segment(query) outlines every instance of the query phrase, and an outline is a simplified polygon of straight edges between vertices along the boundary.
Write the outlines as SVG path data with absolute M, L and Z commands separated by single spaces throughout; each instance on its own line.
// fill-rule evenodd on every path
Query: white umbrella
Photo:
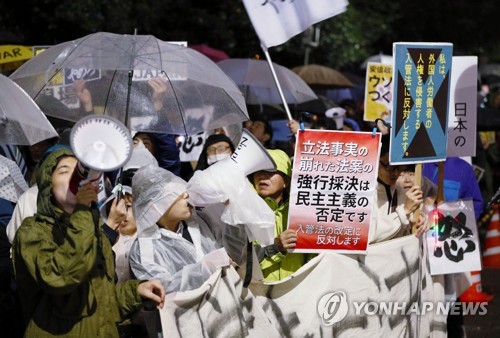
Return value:
M 31 98 L 27 95 L 25 91 L 10 79 L 0 74 L 0 143 L 22 145 L 32 145 L 49 138 L 58 137 L 57 133 L 44 114 Z
M 15 162 L 1 155 L 0 156 L 0 197 L 9 201 L 16 203 L 20 195 L 24 192 L 29 188 L 19 168 Z

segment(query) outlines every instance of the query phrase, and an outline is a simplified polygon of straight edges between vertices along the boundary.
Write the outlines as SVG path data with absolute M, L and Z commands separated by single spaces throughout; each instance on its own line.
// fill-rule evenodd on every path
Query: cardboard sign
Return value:
M 394 94 L 391 135 L 390 164 L 399 164 L 444 161 L 446 157 L 446 148 L 448 128 L 448 113 L 451 71 L 452 67 L 452 44 L 446 43 L 395 43 L 393 47 L 395 60 L 393 80 L 394 84 Z
M 339 252 L 354 253 L 364 253 L 368 245 L 368 236 L 378 168 L 380 134 L 321 130 L 306 130 L 298 133 L 296 145 L 291 185 L 288 228 L 297 232 L 298 238 L 295 252 L 317 252 L 334 250 Z

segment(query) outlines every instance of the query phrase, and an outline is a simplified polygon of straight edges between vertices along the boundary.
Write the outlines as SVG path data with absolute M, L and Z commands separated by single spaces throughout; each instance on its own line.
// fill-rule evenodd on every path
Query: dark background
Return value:
M 51 45 L 78 38 L 94 32 L 104 31 L 122 34 L 133 34 L 135 27 L 139 34 L 151 34 L 165 41 L 186 41 L 190 44 L 206 43 L 212 47 L 224 50 L 232 57 L 249 58 L 262 53 L 258 39 L 252 27 L 242 1 L 228 0 L 213 1 L 197 0 L 27 0 L 23 1 L 5 1 L 0 4 L 0 44 L 11 43 L 30 45 Z M 472 1 L 468 0 L 401 1 L 393 0 L 350 0 L 347 12 L 317 24 L 321 31 L 320 46 L 311 49 L 309 63 L 323 64 L 338 69 L 360 72 L 359 65 L 367 56 L 379 53 L 392 54 L 392 43 L 397 41 L 412 42 L 450 42 L 454 44 L 454 55 L 478 55 L 480 64 L 500 61 L 500 46 L 498 36 L 498 15 L 500 6 L 497 0 Z M 286 43 L 269 49 L 274 62 L 290 67 L 303 64 L 306 46 L 303 41 L 306 34 L 301 34 Z M 270 0 L 275 1 L 294 1 L 290 0 Z

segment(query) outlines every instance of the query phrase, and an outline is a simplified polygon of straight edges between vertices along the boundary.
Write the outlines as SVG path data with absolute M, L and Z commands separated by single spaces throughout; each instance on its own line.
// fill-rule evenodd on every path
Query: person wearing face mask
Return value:
M 230 138 L 223 134 L 215 134 L 211 135 L 206 139 L 204 147 L 201 153 L 196 166 L 195 170 L 203 170 L 207 168 L 213 164 L 230 156 L 234 152 L 235 148 L 233 143 Z

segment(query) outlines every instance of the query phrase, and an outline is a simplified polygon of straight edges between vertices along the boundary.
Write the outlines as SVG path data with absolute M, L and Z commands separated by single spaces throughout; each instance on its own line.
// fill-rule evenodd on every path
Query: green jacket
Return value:
M 17 285 L 27 327 L 25 337 L 50 337 L 54 336 L 75 337 L 118 337 L 116 324 L 140 307 L 142 301 L 137 291 L 138 281 L 115 284 L 114 277 L 114 264 L 111 246 L 101 229 L 96 230 L 90 208 L 78 204 L 70 216 L 51 203 L 52 174 L 61 156 L 74 156 L 68 149 L 62 148 L 50 153 L 41 166 L 37 178 L 39 193 L 37 201 L 38 214 L 24 220 L 15 237 L 12 249 Z
M 265 252 L 265 257 L 260 262 L 260 266 L 262 270 L 265 281 L 278 281 L 292 274 L 308 261 L 308 255 L 300 253 L 288 253 L 284 254 L 278 251 L 277 247 L 274 245 L 271 246 L 263 248 Z M 269 207 L 275 212 L 276 222 L 274 237 L 276 237 L 281 233 L 287 229 L 289 205 L 288 201 L 279 206 L 272 198 L 264 198 Z

